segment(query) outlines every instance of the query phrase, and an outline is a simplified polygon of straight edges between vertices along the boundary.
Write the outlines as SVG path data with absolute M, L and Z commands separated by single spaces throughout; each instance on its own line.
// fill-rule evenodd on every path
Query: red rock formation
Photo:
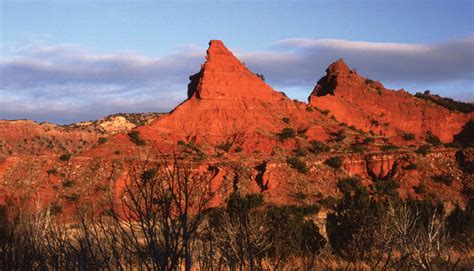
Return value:
M 445 142 L 450 142 L 455 134 L 459 133 L 464 125 L 473 118 L 474 114 L 467 114 L 449 111 L 445 108 L 421 99 L 416 98 L 403 90 L 396 91 L 385 89 L 381 83 L 360 76 L 355 70 L 351 70 L 343 61 L 339 60 L 328 67 L 326 76 L 320 79 L 309 97 L 309 104 L 323 110 L 328 110 L 340 121 L 364 130 L 387 136 L 396 136 L 405 133 L 413 133 L 419 138 L 424 138 L 429 131 Z
M 221 41 L 214 40 L 209 43 L 206 60 L 199 73 L 190 77 L 191 81 L 188 87 L 188 99 L 173 110 L 169 115 L 161 117 L 148 126 L 141 127 L 139 131 L 146 139 L 153 140 L 159 138 L 174 145 L 177 140 L 193 140 L 199 143 L 207 143 L 214 145 L 228 140 L 244 146 L 244 150 L 257 150 L 270 152 L 273 145 L 282 144 L 276 139 L 276 134 L 289 125 L 281 120 L 286 117 L 291 121 L 291 125 L 298 129 L 306 130 L 311 127 L 317 125 L 317 120 L 321 115 L 317 112 L 308 112 L 306 104 L 290 100 L 284 95 L 274 90 L 248 69 L 225 47 Z M 324 130 L 319 127 L 322 136 Z

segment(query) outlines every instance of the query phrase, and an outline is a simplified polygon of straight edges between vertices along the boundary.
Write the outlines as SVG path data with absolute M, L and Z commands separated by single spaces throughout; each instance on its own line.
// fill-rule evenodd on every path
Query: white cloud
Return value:
M 47 120 L 62 123 L 97 118 L 109 114 L 119 112 L 168 111 L 185 98 L 189 75 L 197 73 L 204 58 L 205 50 L 201 47 L 191 44 L 178 45 L 175 52 L 160 58 L 151 57 L 135 52 L 122 52 L 106 54 L 95 53 L 85 47 L 75 44 L 61 44 L 52 46 L 41 42 L 37 42 L 15 50 L 13 54 L 0 60 L 0 118 L 29 118 L 41 121 Z M 290 96 L 305 99 L 328 65 L 339 58 L 344 58 L 348 64 L 364 75 L 398 87 L 425 85 L 430 87 L 443 86 L 466 86 L 466 90 L 459 90 L 454 94 L 459 97 L 467 97 L 473 90 L 474 66 L 474 37 L 470 37 L 436 44 L 420 44 L 388 43 L 326 39 L 297 38 L 278 41 L 270 45 L 267 51 L 248 51 L 234 50 L 239 58 L 255 72 L 263 73 L 270 84 L 281 90 L 286 90 Z

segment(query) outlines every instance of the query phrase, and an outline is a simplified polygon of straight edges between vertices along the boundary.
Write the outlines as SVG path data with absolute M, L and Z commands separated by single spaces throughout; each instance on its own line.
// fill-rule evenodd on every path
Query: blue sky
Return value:
M 474 100 L 474 66 L 473 1 L 359 1 L 348 1 L 74 1 L 1 1 L 0 8 L 0 119 L 14 119 L 23 118 L 61 123 L 98 118 L 116 112 L 168 111 L 185 98 L 188 76 L 198 71 L 209 39 L 220 39 L 254 71 L 264 73 L 269 84 L 293 98 L 305 100 L 328 64 L 341 57 L 352 67 L 370 78 L 381 80 L 386 86 L 396 89 L 404 88 L 412 92 L 428 89 L 443 95 L 465 100 Z

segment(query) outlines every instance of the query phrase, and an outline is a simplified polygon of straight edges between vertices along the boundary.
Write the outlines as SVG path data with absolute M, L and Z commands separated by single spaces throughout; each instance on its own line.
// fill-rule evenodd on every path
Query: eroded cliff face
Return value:
M 376 134 L 392 137 L 400 136 L 404 133 L 413 133 L 419 139 L 424 139 L 429 132 L 439 137 L 442 142 L 451 142 L 454 135 L 460 132 L 465 124 L 474 117 L 473 113 L 466 113 L 454 112 L 430 102 L 415 97 L 403 90 L 395 91 L 386 89 L 380 82 L 371 80 L 359 75 L 355 70 L 351 70 L 343 61 L 339 60 L 328 67 L 326 76 L 320 79 L 309 97 L 309 104 L 323 110 L 328 110 L 340 121 L 367 131 L 372 131 Z

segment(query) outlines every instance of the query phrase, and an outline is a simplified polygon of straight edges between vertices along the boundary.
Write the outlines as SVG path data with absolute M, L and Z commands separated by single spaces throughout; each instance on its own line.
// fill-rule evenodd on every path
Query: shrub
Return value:
M 263 81 L 265 81 L 265 76 L 264 75 L 260 73 L 256 73 L 257 78 L 258 77 Z
M 98 139 L 98 143 L 101 144 L 103 144 L 107 142 L 107 138 L 103 137 L 101 137 Z
M 371 121 L 371 125 L 373 126 L 377 126 L 375 127 L 379 126 L 379 121 L 375 119 L 372 119 Z
M 413 189 L 416 194 L 424 194 L 426 192 L 426 188 L 424 184 L 420 183 L 418 186 L 414 186 Z
M 358 144 L 353 145 L 351 147 L 351 151 L 356 153 L 360 153 L 365 151 L 366 149 L 365 147 Z
M 288 158 L 286 161 L 291 167 L 295 169 L 299 172 L 305 174 L 308 172 L 308 168 L 305 163 L 298 158 L 296 157 L 290 157 L 292 158 Z
M 144 140 L 140 137 L 140 135 L 138 131 L 132 131 L 128 133 L 128 135 L 131 141 L 135 144 L 139 146 L 142 146 L 146 144 Z
M 459 149 L 463 148 L 462 142 L 461 144 L 460 142 L 455 140 L 456 141 L 453 141 L 449 143 L 444 144 L 445 147 L 450 148 Z
M 288 124 L 290 123 L 290 119 L 288 117 L 284 117 L 283 119 L 282 117 L 282 121 Z
M 73 193 L 70 195 L 65 196 L 65 199 L 70 202 L 78 202 L 80 198 L 80 194 L 77 193 Z
M 307 211 L 300 207 L 288 205 L 284 206 L 270 206 L 266 212 L 266 216 L 269 217 L 270 233 L 270 238 L 271 244 L 269 252 L 270 256 L 276 260 L 281 261 L 289 261 L 290 263 L 294 256 L 313 256 L 319 254 L 326 244 L 324 237 L 320 234 L 319 229 L 312 220 L 308 220 L 304 217 L 308 215 Z
M 328 115 L 330 112 L 330 110 L 321 110 L 320 112 L 324 115 Z
M 328 234 L 329 241 L 336 254 L 340 256 L 345 257 L 351 260 L 362 259 L 370 252 L 373 246 L 375 237 L 374 235 L 376 227 L 378 224 L 378 218 L 377 205 L 376 201 L 371 200 L 369 192 L 361 183 L 360 179 L 356 178 L 351 178 L 339 181 L 338 186 L 339 191 L 344 195 L 337 203 L 334 212 L 328 214 L 326 221 L 326 227 Z
M 311 144 L 311 148 L 310 149 L 313 153 L 326 152 L 330 150 L 329 146 L 326 144 L 320 141 L 316 140 L 313 140 L 309 142 Z
M 392 150 L 399 149 L 399 147 L 394 145 L 390 145 L 392 144 L 388 145 L 381 146 L 381 150 L 383 151 L 387 151 Z
M 307 151 L 304 149 L 300 147 L 299 147 L 296 149 L 292 151 L 294 152 L 296 156 L 301 157 L 303 157 L 307 155 Z
M 304 200 L 308 197 L 307 196 L 305 193 L 301 192 L 296 192 L 294 195 L 294 197 L 297 199 Z
M 451 186 L 452 183 L 454 179 L 452 175 L 448 174 L 442 174 L 434 176 L 432 178 L 435 182 L 440 183 L 441 183 L 447 186 Z
M 63 180 L 62 182 L 62 186 L 65 188 L 71 188 L 75 186 L 75 182 L 72 180 Z
M 233 144 L 231 141 L 226 141 L 226 142 L 219 145 L 216 147 L 226 152 L 228 152 L 231 148 Z
M 474 200 L 470 199 L 465 209 L 458 206 L 451 212 L 447 218 L 447 228 L 449 233 L 453 240 L 456 245 L 462 245 L 468 249 L 474 247 Z
M 416 151 L 417 153 L 422 155 L 423 156 L 427 155 L 431 150 L 431 146 L 429 145 L 421 145 L 421 147 L 420 145 Z
M 56 170 L 58 169 L 52 168 L 46 171 L 48 175 L 57 175 L 58 171 Z
M 406 141 L 410 141 L 415 140 L 415 135 L 412 133 L 404 133 L 403 135 L 402 133 L 402 138 Z
M 50 208 L 49 208 L 52 215 L 56 215 L 60 213 L 62 213 L 63 207 L 63 206 L 57 203 L 53 203 L 55 204 L 52 204 Z
M 403 167 L 404 170 L 416 170 L 418 167 L 419 166 L 415 163 L 411 162 L 411 163 Z
M 327 208 L 331 208 L 331 209 L 336 205 L 338 200 L 333 196 L 328 196 L 325 198 L 320 200 L 319 203 L 323 206 Z
M 341 142 L 346 138 L 345 131 L 343 130 L 339 130 L 338 132 L 332 133 L 330 134 L 335 137 L 334 140 L 336 142 Z
M 433 102 L 450 110 L 456 110 L 461 112 L 468 113 L 474 112 L 474 104 L 456 101 L 450 98 L 441 97 L 438 95 L 432 95 L 428 92 L 425 91 L 425 93 L 419 93 L 419 92 L 415 94 L 415 97 L 427 100 Z
M 376 142 L 374 141 L 376 140 L 372 137 L 368 137 L 363 140 L 363 144 L 368 144 Z
M 62 161 L 69 161 L 71 157 L 71 154 L 63 154 L 58 158 Z
M 290 138 L 294 138 L 296 135 L 296 131 L 294 129 L 290 128 L 284 128 L 278 135 L 278 136 L 280 140 L 284 140 Z
M 436 146 L 440 145 L 441 143 L 440 139 L 435 135 L 430 132 L 428 132 L 426 137 L 425 141 L 430 144 Z
M 337 169 L 341 168 L 343 164 L 343 159 L 339 156 L 335 156 L 330 158 L 325 161 L 325 164 L 332 168 Z
M 238 152 L 242 152 L 243 149 L 242 146 L 238 146 L 237 148 L 236 146 L 235 152 L 240 153 Z

